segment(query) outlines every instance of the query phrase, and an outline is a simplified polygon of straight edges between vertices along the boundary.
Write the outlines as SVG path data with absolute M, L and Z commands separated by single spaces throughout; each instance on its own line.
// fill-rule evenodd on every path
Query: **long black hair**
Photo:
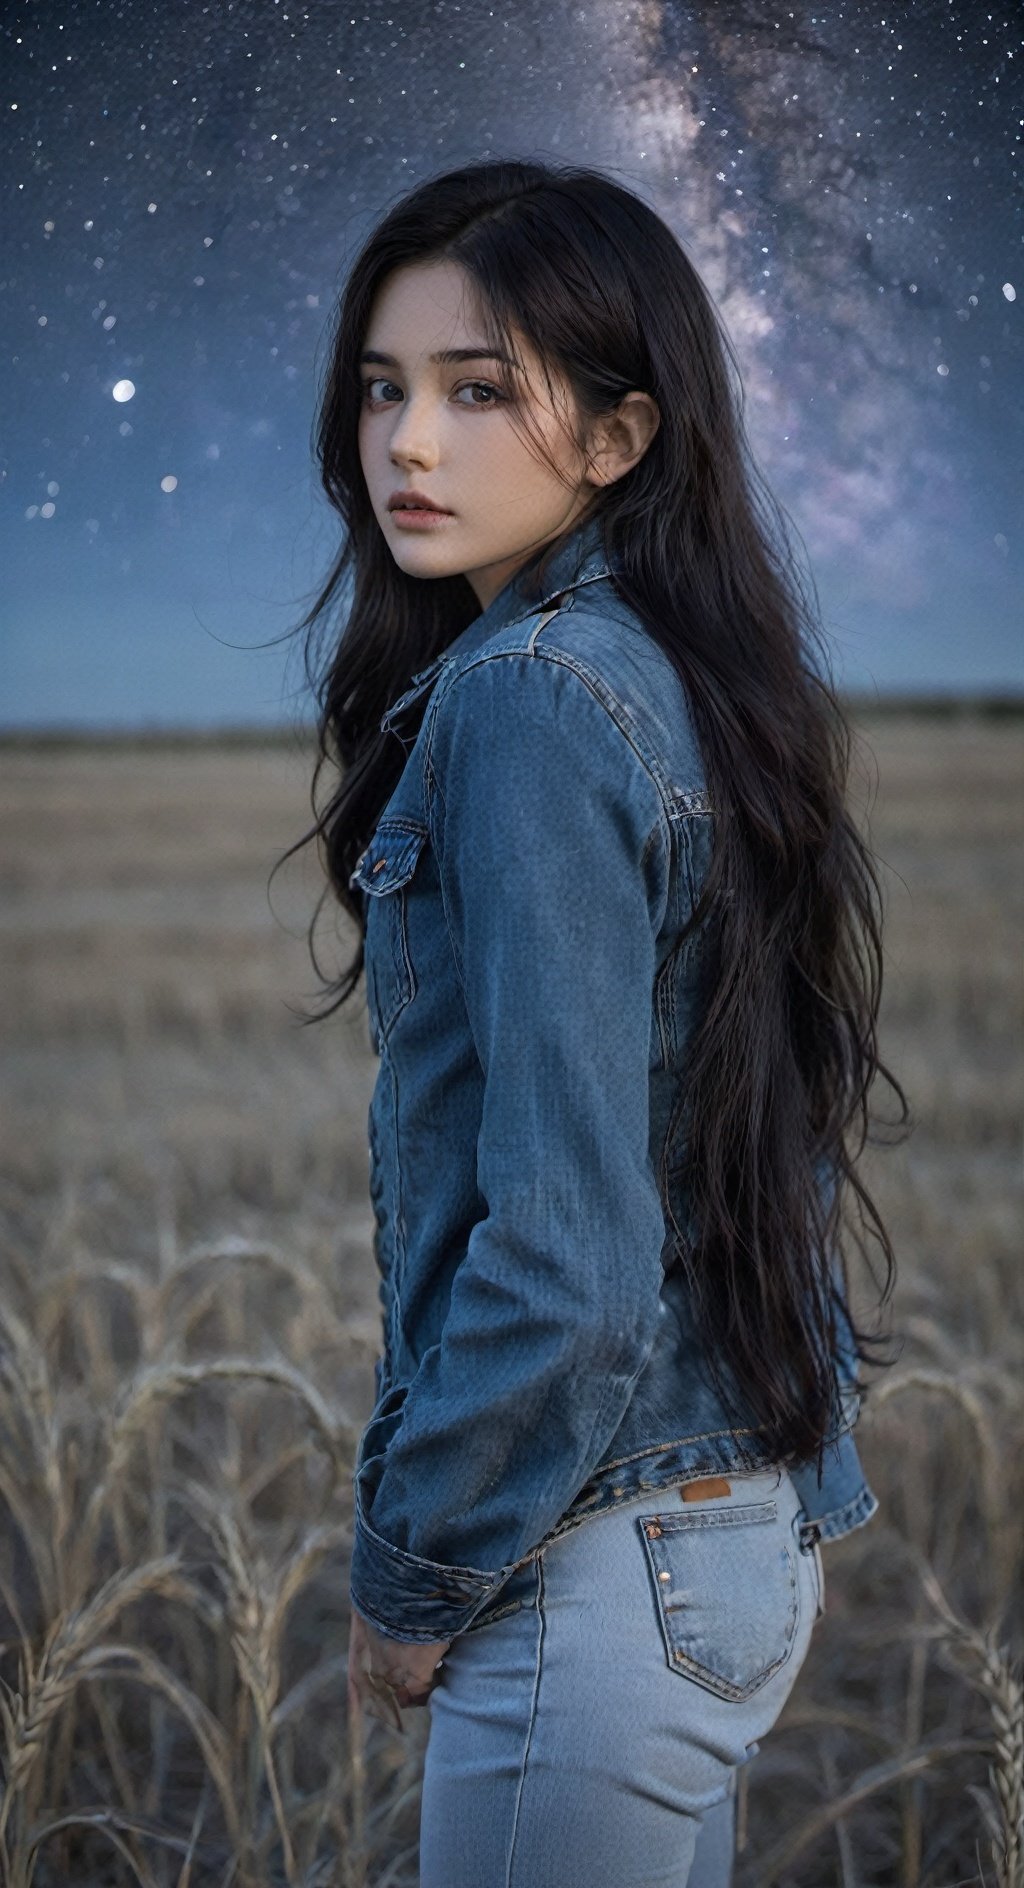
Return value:
M 518 161 L 471 163 L 418 184 L 381 218 L 355 258 L 340 298 L 317 416 L 316 449 L 324 490 L 345 526 L 341 548 L 319 597 L 299 624 L 318 707 L 318 749 L 312 789 L 314 824 L 291 849 L 317 839 L 327 880 L 310 928 L 310 952 L 326 998 L 310 1022 L 330 1014 L 353 993 L 363 966 L 362 912 L 347 880 L 406 761 L 397 741 L 378 727 L 383 710 L 480 610 L 463 575 L 421 582 L 396 565 L 371 508 L 359 456 L 360 358 L 375 293 L 398 266 L 443 260 L 461 265 L 475 291 L 489 345 L 518 362 L 521 336 L 574 393 L 581 452 L 589 425 L 635 389 L 656 399 L 661 423 L 639 463 L 593 498 L 619 593 L 672 661 L 688 694 L 712 800 L 715 840 L 710 878 L 693 923 L 714 912 L 717 964 L 714 988 L 685 1066 L 690 1227 L 680 1258 L 687 1268 L 706 1357 L 730 1407 L 741 1384 L 743 1405 L 780 1459 L 819 1459 L 838 1406 L 837 1346 L 846 1344 L 854 1367 L 881 1341 L 853 1321 L 841 1234 L 844 1197 L 856 1199 L 860 1229 L 879 1242 L 887 1266 L 878 1306 L 892 1293 L 896 1265 L 886 1228 L 855 1166 L 872 1133 L 867 1096 L 877 1074 L 889 1081 L 908 1120 L 907 1097 L 878 1055 L 877 1024 L 882 982 L 882 897 L 871 853 L 845 806 L 852 734 L 831 684 L 814 583 L 803 584 L 782 511 L 756 469 L 744 434 L 742 382 L 731 344 L 700 275 L 669 226 L 634 193 L 594 168 Z M 333 977 L 319 963 L 313 934 L 325 898 L 336 898 L 360 929 L 354 958 Z M 510 414 L 533 436 L 517 375 L 501 370 Z M 528 578 L 551 545 L 516 573 Z M 863 1236 L 854 1237 L 878 1285 Z

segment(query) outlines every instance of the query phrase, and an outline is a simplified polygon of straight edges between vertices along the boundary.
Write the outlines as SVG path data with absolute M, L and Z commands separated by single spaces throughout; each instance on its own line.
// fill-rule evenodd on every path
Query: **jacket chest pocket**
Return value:
M 393 816 L 381 819 L 349 878 L 350 886 L 356 884 L 367 894 L 364 945 L 368 1005 L 379 1048 L 388 1035 L 396 1019 L 415 994 L 416 980 L 408 943 L 407 910 L 408 888 L 427 837 L 426 829 L 409 820 Z

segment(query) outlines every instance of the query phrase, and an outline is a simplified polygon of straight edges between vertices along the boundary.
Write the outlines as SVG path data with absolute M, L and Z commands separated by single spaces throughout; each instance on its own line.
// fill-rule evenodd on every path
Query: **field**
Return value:
M 371 1404 L 378 1324 L 370 1243 L 365 1112 L 375 1072 L 361 994 L 330 1021 L 303 1027 L 296 1013 L 317 994 L 304 933 L 320 884 L 310 848 L 266 885 L 276 857 L 308 822 L 308 757 L 297 743 L 8 744 L 2 751 L 0 1009 L 5 1072 L 0 1134 L 0 1875 L 3 1888 L 327 1885 L 337 1888 L 413 1888 L 425 1711 L 405 1710 L 403 1731 L 346 1721 L 347 1572 L 353 1447 Z M 863 1167 L 892 1232 L 900 1274 L 891 1320 L 903 1350 L 870 1390 L 858 1434 L 868 1476 L 883 1505 L 870 1525 L 825 1550 L 827 1611 L 783 1718 L 751 1766 L 742 1799 L 737 1888 L 946 1888 L 1023 1883 L 1021 1666 L 1024 1481 L 1021 1157 L 1022 723 L 1010 716 L 864 713 L 852 798 L 880 859 L 888 916 L 881 1044 L 913 1107 L 914 1130 L 900 1147 L 870 1146 Z M 347 923 L 321 925 L 322 957 L 353 948 Z

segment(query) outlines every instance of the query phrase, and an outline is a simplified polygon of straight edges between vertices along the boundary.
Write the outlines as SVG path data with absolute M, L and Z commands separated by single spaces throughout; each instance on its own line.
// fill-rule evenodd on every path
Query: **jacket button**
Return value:
M 387 858 L 381 858 L 371 869 L 371 875 L 375 875 L 377 873 L 387 865 Z

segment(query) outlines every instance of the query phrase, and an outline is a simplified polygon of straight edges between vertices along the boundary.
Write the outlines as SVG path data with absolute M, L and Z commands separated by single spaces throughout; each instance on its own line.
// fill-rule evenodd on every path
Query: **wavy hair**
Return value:
M 677 236 L 649 205 L 595 168 L 508 160 L 471 164 L 422 181 L 388 210 L 362 245 L 340 295 L 315 427 L 322 486 L 344 525 L 342 549 L 300 629 L 318 711 L 312 826 L 285 855 L 316 839 L 327 880 L 310 926 L 309 948 L 326 1000 L 307 1022 L 329 1015 L 355 991 L 363 966 L 362 910 L 347 881 L 406 760 L 379 722 L 384 709 L 480 610 L 464 576 L 420 582 L 397 567 L 372 511 L 359 460 L 360 358 L 374 296 L 393 269 L 432 260 L 458 263 L 474 286 L 488 344 L 518 363 L 520 335 L 571 388 L 581 453 L 591 424 L 636 388 L 656 399 L 661 423 L 643 456 L 624 477 L 599 489 L 585 516 L 599 515 L 619 594 L 671 660 L 688 694 L 715 811 L 711 875 L 691 923 L 715 916 L 715 984 L 684 1068 L 692 1236 L 680 1243 L 708 1365 L 729 1409 L 755 1420 L 779 1459 L 820 1460 L 844 1396 L 838 1357 L 846 1356 L 846 1394 L 867 1388 L 855 1370 L 883 1340 L 856 1325 L 850 1306 L 843 1202 L 857 1202 L 857 1245 L 879 1287 L 864 1235 L 878 1243 L 886 1261 L 878 1308 L 892 1295 L 896 1268 L 890 1238 L 855 1163 L 873 1134 L 868 1091 L 882 1074 L 908 1117 L 906 1095 L 879 1055 L 877 1027 L 882 981 L 882 896 L 871 852 L 845 806 L 852 734 L 832 685 L 813 578 L 805 587 L 780 507 L 757 470 L 745 437 L 740 369 L 709 292 Z M 320 966 L 314 935 L 323 900 L 335 897 L 360 929 L 354 958 L 334 977 Z M 516 371 L 502 369 L 511 420 L 534 436 Z M 520 569 L 518 582 L 541 576 L 548 545 Z

